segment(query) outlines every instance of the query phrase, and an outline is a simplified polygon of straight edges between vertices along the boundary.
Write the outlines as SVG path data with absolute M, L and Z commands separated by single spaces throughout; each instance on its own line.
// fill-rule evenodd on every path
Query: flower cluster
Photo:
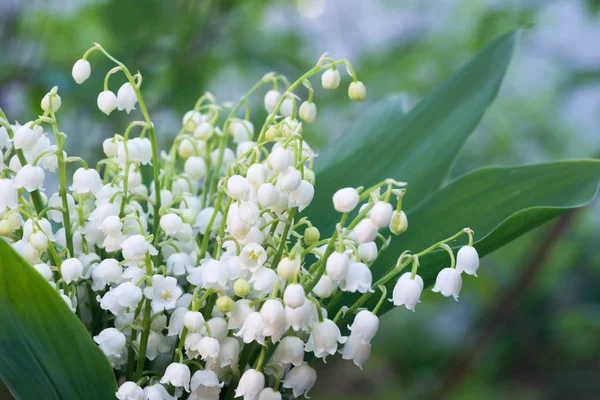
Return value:
M 425 283 L 418 274 L 419 257 L 437 249 L 447 249 L 452 265 L 440 272 L 433 291 L 458 299 L 462 272 L 475 275 L 479 262 L 469 228 L 416 254 L 405 252 L 383 277 L 374 283 L 371 268 L 394 235 L 401 235 L 409 226 L 401 204 L 407 185 L 389 178 L 370 188 L 342 188 L 333 195 L 332 206 L 341 218 L 327 238 L 300 212 L 310 205 L 315 193 L 314 152 L 302 137 L 303 124 L 314 122 L 317 112 L 310 78 L 320 73 L 323 89 L 336 89 L 342 82 L 338 67 L 345 66 L 352 80 L 347 92 L 351 99 L 362 101 L 367 93 L 348 61 L 321 57 L 313 68 L 292 84 L 281 75 L 267 74 L 236 104 L 218 102 L 207 92 L 183 118 L 182 126 L 168 152 L 158 152 L 154 127 L 140 93 L 142 74 L 133 74 L 96 43 L 72 68 L 74 81 L 82 85 L 93 71 L 87 57 L 98 51 L 116 64 L 107 74 L 97 101 L 98 108 L 107 115 L 116 110 L 141 110 L 142 120 L 131 122 L 123 132 L 103 141 L 104 157 L 93 170 L 81 159 L 64 153 L 66 135 L 59 130 L 56 115 L 62 103 L 55 87 L 41 100 L 42 117 L 15 126 L 0 112 L 0 162 L 0 234 L 53 286 L 93 333 L 93 338 L 120 377 L 117 399 L 210 399 L 242 397 L 246 400 L 267 400 L 306 395 L 318 378 L 312 361 L 337 354 L 361 367 L 370 354 L 370 343 L 379 328 L 378 311 L 387 298 L 386 284 L 397 279 L 391 302 L 414 311 Z M 264 87 L 267 118 L 260 130 L 250 121 L 248 98 Z M 43 189 L 47 173 L 57 172 L 60 190 L 48 197 Z M 456 259 L 448 243 L 463 234 L 469 235 L 469 244 L 461 248 Z M 109 88 L 110 78 L 119 73 L 126 79 L 115 95 Z M 371 310 L 363 306 L 380 290 L 381 298 Z M 67 185 L 67 164 L 80 164 Z M 305 102 L 296 93 L 302 84 L 308 92 Z M 43 128 L 50 127 L 54 144 Z M 412 271 L 397 276 L 412 264 Z

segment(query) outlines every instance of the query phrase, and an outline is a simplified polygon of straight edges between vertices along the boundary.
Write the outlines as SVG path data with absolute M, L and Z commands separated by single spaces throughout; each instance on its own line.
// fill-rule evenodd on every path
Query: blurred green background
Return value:
M 53 86 L 58 84 L 63 101 L 60 126 L 69 136 L 67 151 L 95 161 L 101 157 L 101 140 L 123 129 L 128 115 L 119 112 L 108 119 L 95 108 L 102 81 L 109 64 L 96 57 L 91 79 L 80 87 L 71 80 L 71 66 L 93 42 L 99 42 L 133 70 L 141 70 L 144 76 L 143 90 L 163 148 L 177 134 L 182 115 L 206 89 L 222 100 L 237 99 L 266 72 L 275 71 L 294 77 L 309 69 L 323 52 L 350 59 L 369 92 L 367 102 L 353 105 L 342 90 L 327 94 L 317 89 L 315 100 L 320 114 L 316 122 L 304 129 L 313 147 L 319 148 L 340 136 L 349 124 L 371 104 L 393 92 L 405 92 L 410 107 L 495 36 L 513 27 L 528 26 L 497 100 L 463 150 L 452 171 L 451 178 L 477 167 L 493 164 L 511 164 L 600 155 L 600 2 L 579 0 L 418 0 L 188 1 L 0 0 L 0 105 L 10 119 L 25 122 L 39 113 L 39 100 Z M 348 362 L 333 360 L 321 367 L 313 396 L 320 399 L 564 399 L 597 399 L 600 392 L 600 232 L 600 211 L 597 202 L 586 209 L 563 216 L 483 260 L 479 278 L 466 277 L 459 303 L 425 292 L 415 314 L 399 308 L 385 315 L 364 372 Z M 254 123 L 264 116 L 261 99 L 255 99 Z

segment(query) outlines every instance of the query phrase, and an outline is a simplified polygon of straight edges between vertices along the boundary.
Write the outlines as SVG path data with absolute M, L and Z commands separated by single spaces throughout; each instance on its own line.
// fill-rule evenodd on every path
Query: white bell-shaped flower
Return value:
M 313 289 L 314 294 L 321 298 L 328 298 L 336 287 L 334 283 L 331 278 L 327 275 L 323 275 L 319 280 Z
M 445 268 L 441 270 L 437 276 L 435 284 L 432 291 L 441 293 L 443 296 L 448 297 L 452 296 L 458 302 L 459 293 L 462 286 L 462 280 L 460 271 L 454 268 Z
M 175 236 L 181 229 L 183 225 L 183 221 L 180 216 L 174 213 L 168 213 L 170 214 L 163 215 L 160 220 L 160 226 L 163 231 L 169 236 Z
M 376 224 L 378 228 L 383 228 L 388 227 L 392 217 L 393 212 L 393 208 L 391 204 L 383 201 L 377 201 L 370 210 L 368 214 L 369 218 Z
M 254 126 L 249 120 L 243 120 L 233 125 L 233 133 L 234 143 L 241 143 L 246 142 L 252 140 L 254 132 Z
M 335 210 L 339 212 L 345 213 L 353 211 L 356 207 L 359 201 L 359 193 L 353 188 L 344 188 L 337 191 L 333 196 L 333 202 Z
M 265 167 L 261 164 L 258 163 L 250 165 L 248 169 L 246 175 L 246 179 L 249 184 L 257 191 L 261 185 L 266 182 L 266 174 Z
M 266 94 L 264 98 L 264 104 L 265 108 L 268 113 L 272 113 L 274 110 L 281 96 L 280 92 L 276 90 L 269 90 Z
M 227 284 L 229 277 L 228 273 L 228 269 L 225 264 L 221 261 L 215 260 L 209 260 L 204 263 L 203 267 L 202 278 L 202 287 L 206 289 L 212 288 L 218 290 L 224 290 L 227 288 Z
M 244 400 L 258 400 L 260 392 L 264 389 L 265 385 L 265 380 L 264 375 L 260 372 L 254 369 L 247 369 L 244 373 L 240 379 L 238 386 L 235 391 L 235 398 L 243 396 Z
M 405 272 L 398 280 L 394 288 L 392 301 L 395 306 L 399 306 L 404 305 L 409 310 L 415 311 L 415 307 L 420 301 L 420 297 L 424 284 L 422 279 L 419 275 L 415 275 L 415 279 L 411 279 L 411 272 Z
M 365 99 L 366 95 L 366 89 L 364 85 L 361 81 L 355 81 L 350 84 L 348 90 L 349 99 L 357 101 L 362 101 Z
M 216 373 L 208 369 L 196 371 L 192 377 L 190 386 L 192 394 L 189 397 L 199 400 L 207 399 L 206 400 L 218 399 L 220 393 L 224 383 L 220 382 Z
M 160 383 L 165 384 L 170 384 L 177 388 L 183 388 L 186 392 L 190 392 L 190 375 L 191 375 L 189 367 L 187 365 L 180 363 L 171 363 L 167 368 L 163 376 L 160 381 Z
M 123 226 L 121 219 L 116 215 L 113 215 L 106 217 L 98 227 L 105 235 L 120 233 Z
M 286 319 L 288 323 L 294 331 L 308 331 L 312 320 L 313 309 L 315 309 L 314 303 L 310 301 L 306 301 L 303 305 L 297 308 L 293 309 L 289 307 L 285 306 Z
M 271 207 L 275 205 L 279 202 L 280 198 L 280 193 L 278 189 L 274 185 L 270 183 L 264 183 L 260 185 L 257 194 L 257 198 L 259 203 L 264 207 Z
M 228 325 L 229 329 L 234 330 L 240 329 L 243 325 L 249 315 L 255 311 L 253 306 L 250 305 L 251 301 L 246 299 L 241 299 L 233 303 L 231 311 L 227 313 L 228 319 Z
M 87 80 L 91 74 L 91 67 L 90 62 L 84 59 L 80 59 L 75 62 L 72 68 L 72 76 L 76 83 L 80 84 Z
M 292 389 L 293 397 L 299 397 L 303 395 L 307 397 L 308 392 L 311 390 L 315 383 L 317 378 L 317 374 L 314 368 L 310 367 L 307 363 L 299 366 L 297 366 L 291 369 L 287 374 L 283 382 L 283 387 L 287 389 Z
M 285 280 L 289 280 L 289 281 L 293 280 L 300 267 L 298 263 L 295 260 L 288 257 L 283 257 L 280 261 L 277 266 L 277 273 L 279 277 Z
M 365 293 L 371 290 L 372 280 L 372 275 L 371 271 L 367 265 L 363 263 L 350 263 L 348 268 L 348 272 L 345 280 L 341 282 L 340 288 L 345 291 L 352 292 L 356 292 Z
M 90 193 L 95 194 L 103 187 L 102 179 L 96 170 L 92 169 L 79 168 L 75 172 L 73 176 L 73 183 L 70 188 L 74 193 L 79 194 L 85 194 Z
M 119 111 L 124 110 L 128 113 L 135 108 L 138 100 L 134 89 L 132 85 L 128 82 L 122 85 L 119 89 L 117 93 L 117 106 Z
M 246 200 L 248 197 L 250 189 L 250 185 L 245 178 L 239 175 L 234 175 L 229 178 L 227 182 L 227 189 L 229 194 L 233 199 L 238 200 Z
M 113 328 L 108 328 L 103 330 L 97 335 L 93 338 L 105 355 L 120 358 L 125 348 L 126 342 L 126 336 L 121 332 L 117 329 Z
M 97 105 L 100 110 L 107 115 L 108 115 L 117 108 L 118 102 L 117 97 L 111 90 L 106 90 L 98 94 Z
M 202 235 L 206 234 L 206 231 L 208 228 L 209 223 L 215 210 L 211 206 L 200 211 L 195 221 L 194 225 Z M 210 230 L 214 231 L 218 230 L 224 215 L 218 210 Z
M 274 343 L 278 342 L 288 328 L 284 307 L 279 300 L 273 299 L 268 299 L 263 305 L 260 312 L 264 328 L 264 336 L 270 336 Z
M 200 355 L 202 359 L 206 361 L 209 360 L 215 361 L 219 355 L 220 349 L 220 345 L 218 340 L 212 337 L 207 336 L 201 339 L 198 344 L 197 348 Z
M 52 112 L 54 112 L 58 111 L 62 104 L 61 98 L 57 93 L 52 96 L 49 95 L 51 94 L 47 94 L 42 98 L 41 103 L 41 107 L 44 112 L 49 112 L 50 110 L 50 98 L 52 97 Z
M 377 236 L 378 229 L 377 225 L 373 221 L 373 220 L 369 218 L 365 218 L 358 223 L 355 228 L 354 231 L 355 236 L 358 243 L 364 243 L 371 242 L 375 240 Z
M 297 206 L 299 212 L 302 212 L 312 201 L 315 193 L 313 185 L 306 180 L 302 180 L 298 188 L 290 193 L 289 200 L 289 206 L 293 207 Z
M 260 312 L 253 312 L 247 316 L 242 327 L 238 332 L 233 335 L 241 337 L 244 343 L 250 343 L 254 341 L 258 342 L 259 344 L 264 345 L 265 334 L 264 333 L 264 324 Z
M 304 343 L 299 337 L 291 336 L 287 336 L 282 339 L 272 356 L 273 361 L 278 362 L 284 364 L 292 364 L 297 367 L 303 363 L 305 348 Z
M 194 130 L 194 138 L 198 140 L 208 140 L 212 137 L 214 133 L 214 129 L 213 125 L 208 122 L 200 122 L 202 123 L 198 124 Z
M 98 291 L 104 289 L 107 284 L 116 283 L 120 281 L 122 272 L 122 267 L 116 259 L 108 258 L 103 260 L 93 269 L 92 274 L 93 281 L 92 288 L 93 290 Z
M 349 259 L 346 254 L 335 251 L 328 257 L 326 263 L 326 267 L 327 275 L 332 279 L 336 281 L 341 281 L 345 279 L 347 275 L 349 266 Z
M 205 176 L 206 172 L 206 163 L 204 159 L 205 158 L 192 156 L 185 161 L 184 170 L 191 180 L 200 180 Z
M 228 366 L 232 367 L 238 363 L 239 356 L 240 352 L 240 344 L 238 340 L 232 337 L 225 337 L 220 343 L 221 348 L 218 356 L 217 363 L 221 368 Z
M 138 386 L 135 382 L 127 381 L 121 385 L 116 393 L 116 398 L 120 400 L 144 400 L 144 392 L 142 388 Z
M 34 269 L 46 280 L 51 281 L 53 277 L 52 271 L 49 265 L 44 263 L 39 263 L 41 264 L 37 264 L 33 265 Z
M 335 69 L 329 69 L 323 73 L 321 77 L 321 81 L 323 89 L 335 89 L 339 86 L 341 78 L 339 70 Z
M 293 114 L 294 108 L 294 102 L 292 98 L 286 97 L 283 101 L 279 110 L 279 113 L 284 117 L 289 117 Z
M 259 395 L 258 400 L 281 400 L 282 396 L 280 392 L 274 390 L 273 388 L 267 387 L 261 391 Z
M 164 386 L 159 383 L 156 383 L 150 386 L 146 386 L 143 390 L 144 392 L 144 400 L 176 400 L 176 396 L 171 396 L 168 391 Z
M 341 351 L 342 358 L 346 360 L 353 360 L 355 365 L 362 369 L 362 366 L 367 360 L 370 355 L 371 349 L 370 343 L 365 343 L 355 336 L 351 335 Z
M 18 207 L 18 191 L 13 180 L 7 179 L 0 179 L 0 193 L 3 193 L 0 197 L 0 212 L 7 208 L 12 209 Z
M 316 118 L 317 114 L 317 109 L 315 103 L 306 101 L 301 104 L 301 105 L 299 109 L 299 113 L 300 117 L 304 121 L 308 123 L 312 123 Z
M 152 278 L 152 286 L 144 288 L 144 296 L 151 300 L 151 306 L 154 313 L 157 313 L 166 310 L 174 309 L 176 306 L 176 301 L 182 294 L 182 289 L 177 284 L 177 279 L 173 277 L 160 275 L 154 275 Z
M 156 249 L 153 248 L 143 235 L 132 235 L 123 241 L 122 246 L 123 252 L 123 256 L 126 260 L 129 259 L 137 259 L 145 257 L 146 252 L 150 252 L 151 256 L 157 254 Z
M 378 253 L 377 246 L 375 242 L 367 242 L 359 244 L 358 249 L 358 253 L 361 261 L 365 263 L 370 263 L 374 261 L 377 257 Z
M 83 266 L 80 260 L 75 258 L 65 259 L 61 264 L 60 269 L 61 275 L 64 281 L 68 284 L 82 278 Z
M 351 336 L 359 338 L 363 343 L 370 343 L 375 336 L 378 330 L 379 326 L 379 321 L 378 317 L 371 312 L 367 310 L 362 310 L 357 314 L 351 327 L 350 328 L 351 332 Z
M 476 249 L 472 246 L 464 246 L 460 248 L 457 254 L 456 263 L 456 269 L 461 272 L 464 272 L 469 275 L 477 276 L 476 272 L 479 266 L 479 257 Z
M 338 348 L 338 343 L 342 344 L 346 342 L 347 338 L 342 335 L 339 328 L 332 320 L 325 319 L 321 322 L 318 322 L 314 324 L 312 332 L 306 345 L 306 351 L 308 352 L 312 351 L 317 358 L 325 358 L 329 355 L 335 354 Z
M 187 311 L 183 317 L 183 325 L 187 328 L 189 332 L 196 332 L 196 333 L 200 332 L 204 325 L 205 320 L 201 312 L 195 311 Z
M 277 180 L 277 185 L 281 191 L 288 193 L 292 192 L 299 188 L 302 181 L 302 176 L 300 172 L 296 169 L 292 167 L 288 167 L 288 168 L 281 172 Z
M 300 307 L 305 303 L 306 299 L 306 295 L 303 287 L 299 284 L 289 284 L 286 288 L 284 292 L 283 299 L 285 305 L 293 309 Z
M 32 151 L 38 142 L 38 140 L 42 137 L 43 129 L 38 125 L 32 128 L 32 122 L 28 122 L 25 124 L 20 126 L 14 131 L 13 144 L 16 149 L 21 149 L 26 152 Z
M 38 166 L 29 165 L 25 165 L 18 171 L 15 180 L 15 188 L 23 188 L 29 192 L 33 192 L 42 188 L 45 177 L 45 174 L 42 168 Z
M 294 159 L 294 153 L 290 150 L 286 148 L 281 147 L 277 147 L 268 155 L 267 161 L 270 167 L 276 172 L 282 172 L 293 165 Z

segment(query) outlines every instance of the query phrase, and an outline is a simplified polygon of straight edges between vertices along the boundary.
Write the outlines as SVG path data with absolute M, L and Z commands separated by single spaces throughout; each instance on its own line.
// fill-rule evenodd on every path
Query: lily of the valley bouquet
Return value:
M 469 216 L 442 239 L 435 233 L 423 248 L 399 248 L 400 239 L 412 229 L 425 229 L 421 221 L 414 227 L 402 204 L 412 190 L 401 174 L 335 189 L 319 207 L 328 214 L 328 225 L 305 216 L 319 192 L 319 177 L 314 168 L 318 156 L 303 136 L 303 129 L 317 118 L 316 93 L 345 85 L 340 69 L 349 73 L 348 97 L 361 102 L 367 91 L 348 61 L 322 56 L 313 68 L 294 81 L 273 73 L 265 75 L 237 102 L 221 102 L 206 92 L 183 117 L 170 149 L 157 148 L 156 132 L 142 96 L 142 75 L 130 70 L 96 43 L 73 66 L 72 77 L 82 85 L 94 71 L 89 59 L 98 54 L 114 62 L 97 93 L 97 108 L 107 115 L 121 111 L 142 117 L 102 143 L 105 157 L 94 166 L 64 151 L 67 135 L 60 130 L 61 96 L 55 87 L 41 101 L 41 115 L 29 122 L 13 124 L 0 113 L 0 143 L 4 165 L 0 174 L 0 234 L 46 281 L 43 290 L 53 290 L 76 317 L 80 319 L 103 354 L 91 361 L 100 369 L 110 364 L 114 373 L 105 388 L 88 388 L 121 399 L 220 399 L 269 400 L 307 396 L 317 379 L 316 363 L 338 355 L 362 368 L 370 355 L 372 340 L 379 329 L 379 315 L 394 305 L 415 311 L 426 285 L 419 266 L 430 254 L 445 255 L 436 275 L 432 291 L 457 300 L 464 275 L 476 275 L 480 263 Z M 263 122 L 252 120 L 249 104 L 261 98 L 268 115 Z M 58 176 L 59 190 L 52 194 L 44 189 L 51 174 Z M 392 252 L 394 258 L 374 274 L 374 268 L 386 252 Z

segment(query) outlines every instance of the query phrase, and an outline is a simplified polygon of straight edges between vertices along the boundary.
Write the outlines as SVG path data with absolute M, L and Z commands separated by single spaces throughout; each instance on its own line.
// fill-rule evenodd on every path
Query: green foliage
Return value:
M 84 326 L 54 289 L 42 277 L 35 269 L 24 260 L 4 241 L 0 239 L 0 322 L 0 377 L 17 399 L 113 399 L 117 386 L 111 367 L 107 359 L 91 338 Z

